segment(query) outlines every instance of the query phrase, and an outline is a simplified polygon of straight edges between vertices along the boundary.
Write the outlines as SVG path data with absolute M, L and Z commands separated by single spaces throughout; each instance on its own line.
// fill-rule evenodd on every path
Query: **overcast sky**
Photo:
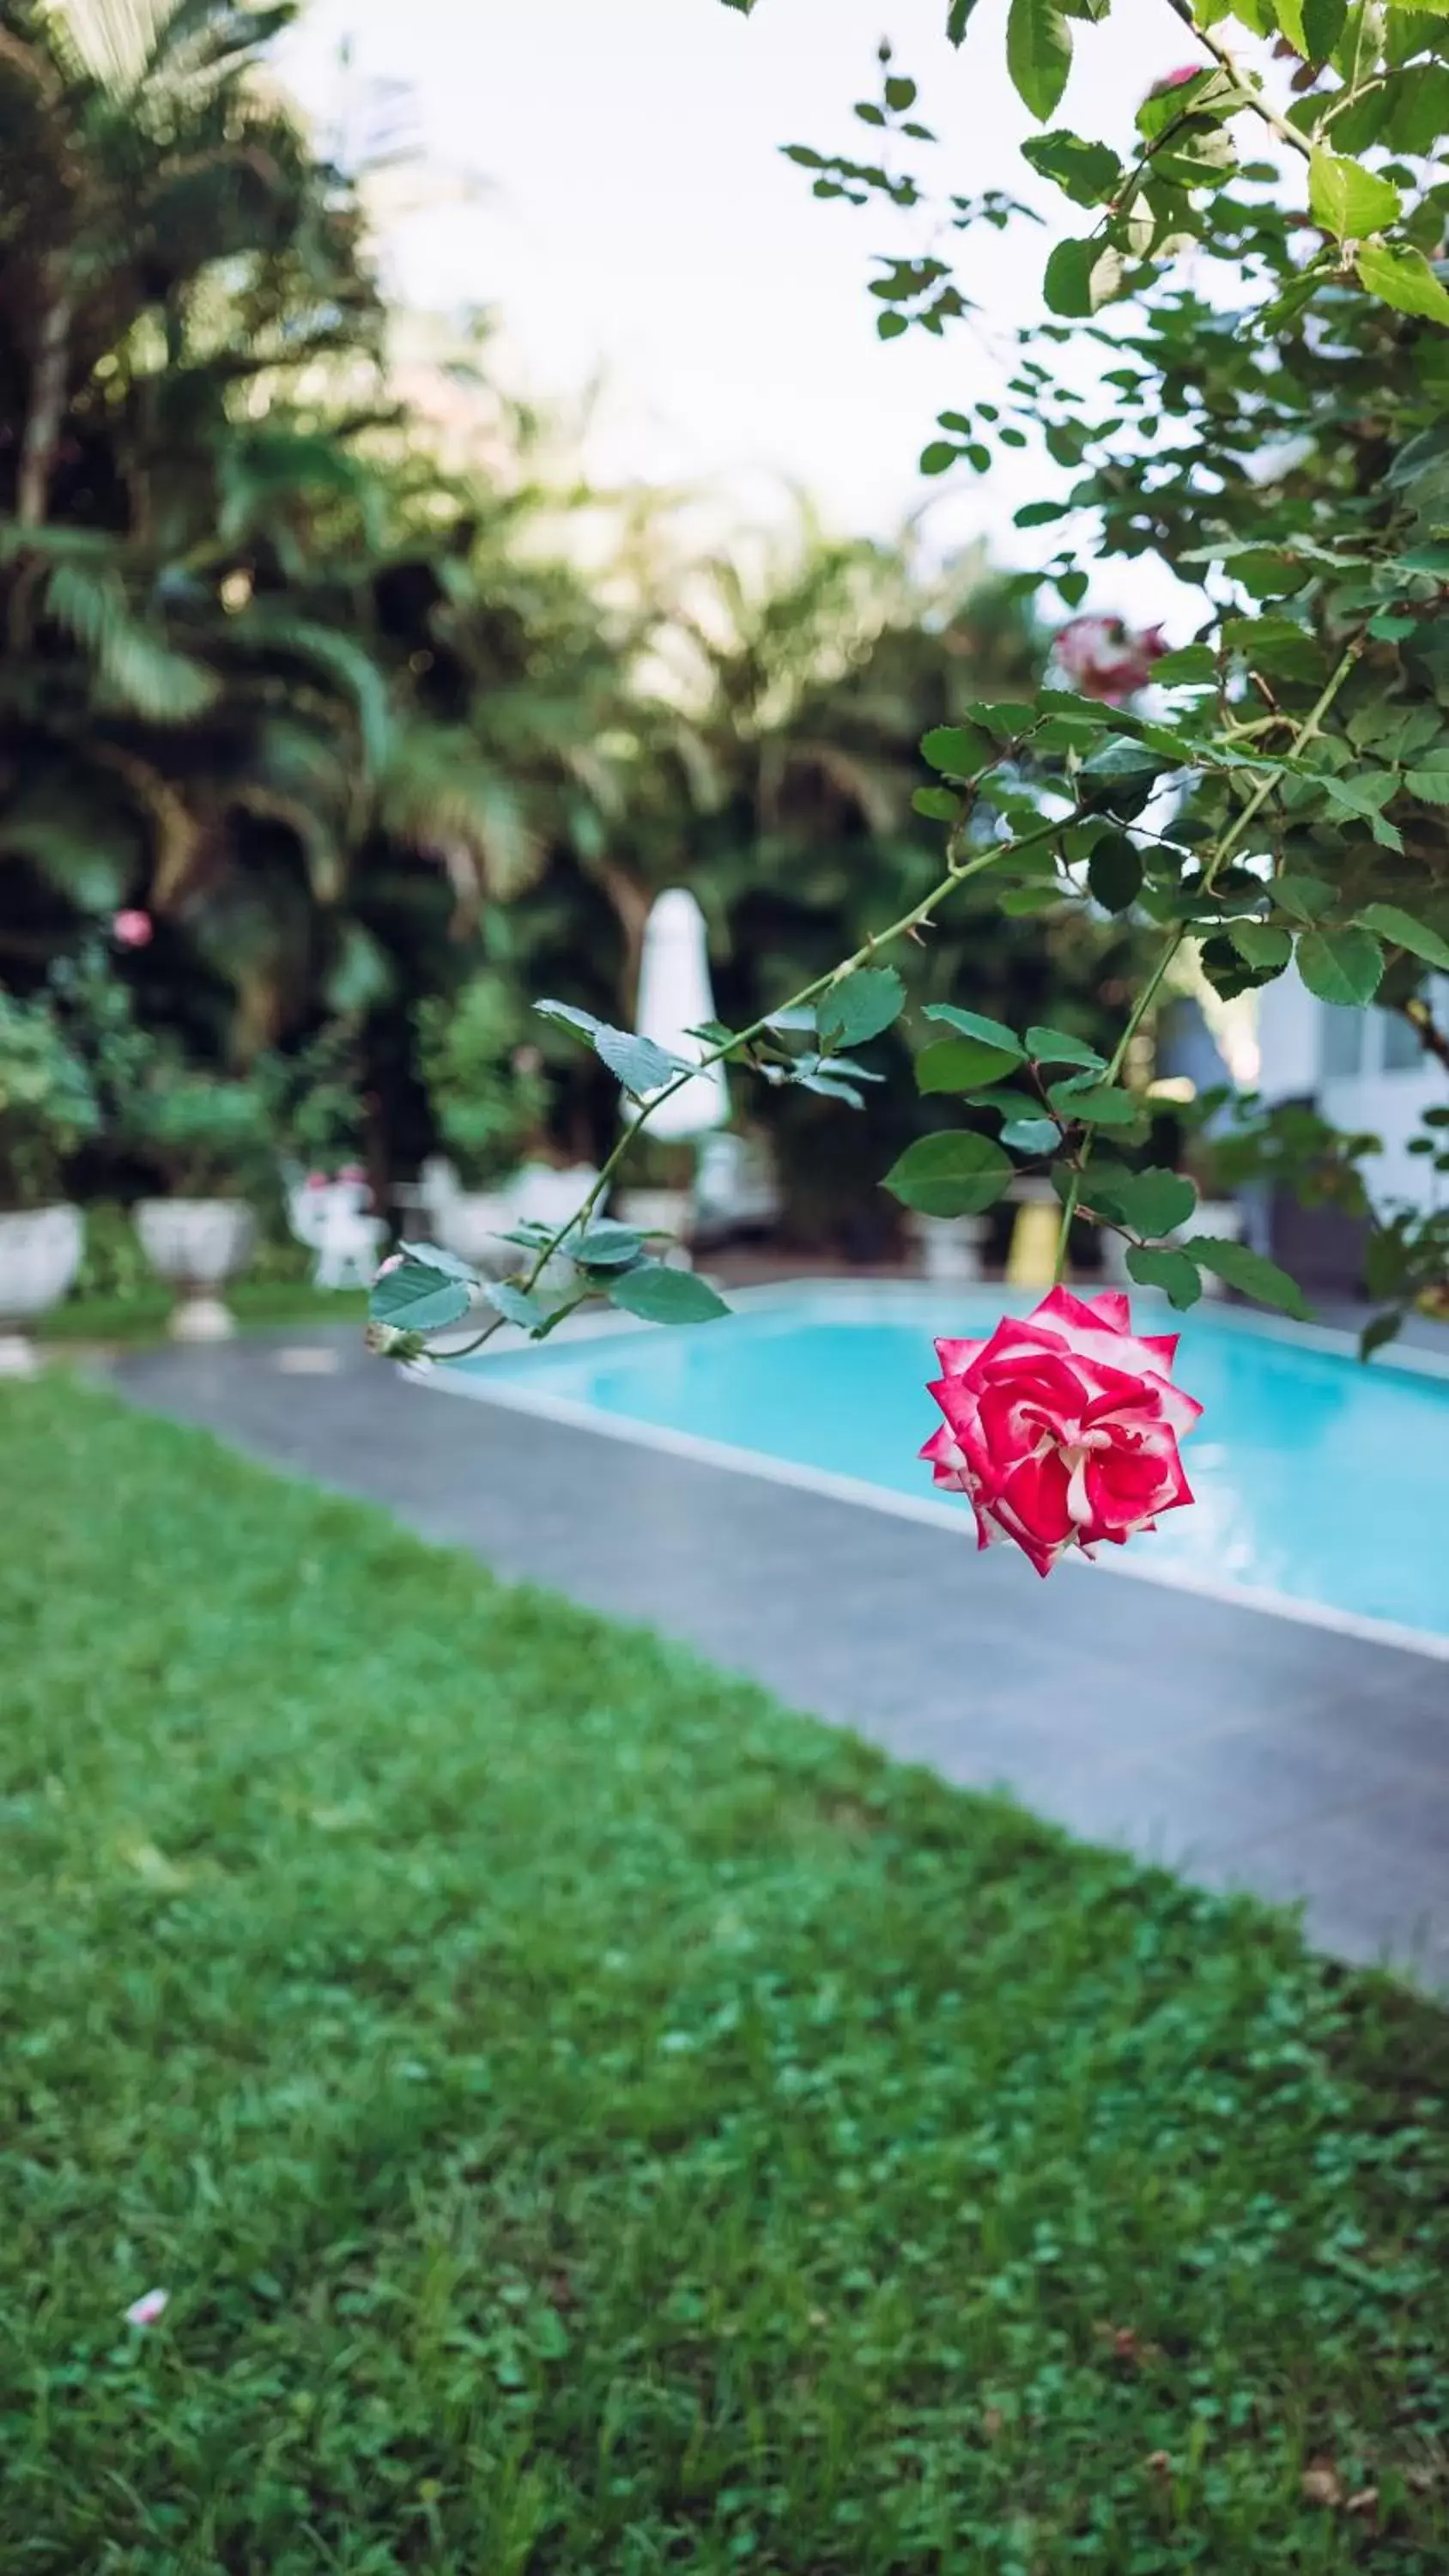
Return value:
M 390 190 L 386 248 L 393 280 L 411 303 L 498 308 L 512 381 L 537 396 L 575 399 L 602 376 L 587 461 L 604 478 L 729 482 L 746 516 L 763 513 L 784 480 L 808 486 L 834 526 L 886 534 L 928 499 L 932 539 L 946 548 L 981 530 L 1018 563 L 1044 544 L 1011 531 L 1011 510 L 1061 483 L 1055 468 L 1023 459 L 979 484 L 969 473 L 925 485 L 915 463 L 939 410 L 990 394 L 1002 325 L 1040 311 L 1039 277 L 1050 235 L 1031 225 L 972 237 L 963 272 L 982 309 L 979 326 L 880 344 L 866 284 L 873 249 L 925 249 L 920 214 L 901 232 L 883 210 L 814 201 L 807 176 L 780 156 L 786 141 L 850 151 L 870 142 L 850 103 L 875 92 L 877 41 L 888 33 L 940 144 L 918 149 L 922 176 L 963 194 L 998 185 L 1025 196 L 1029 177 L 1016 149 L 1030 124 L 1008 85 L 1003 62 L 1004 0 L 981 0 L 966 47 L 953 53 L 941 33 L 945 0 L 760 0 L 750 20 L 711 0 L 314 0 L 284 59 L 288 77 L 315 115 L 359 129 L 379 106 L 379 84 L 398 85 L 390 105 L 420 148 L 422 170 Z M 1078 61 L 1058 122 L 1123 141 L 1141 91 L 1192 50 L 1162 0 L 1122 0 L 1105 26 L 1075 25 Z M 1168 597 L 1147 572 L 1106 568 L 1092 604 L 1155 613 Z

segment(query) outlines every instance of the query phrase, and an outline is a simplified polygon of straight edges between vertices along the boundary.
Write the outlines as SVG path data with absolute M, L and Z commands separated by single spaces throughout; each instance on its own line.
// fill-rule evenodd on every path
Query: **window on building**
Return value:
M 1358 1075 L 1363 1067 L 1365 1022 L 1368 1015 L 1362 1010 L 1323 1003 L 1321 1007 L 1320 1060 L 1322 1076 L 1328 1080 Z
M 1401 1013 L 1382 1011 L 1374 1015 L 1383 1022 L 1383 1067 L 1385 1072 L 1392 1073 L 1422 1070 L 1425 1062 L 1424 1050 L 1417 1032 L 1412 1025 Z

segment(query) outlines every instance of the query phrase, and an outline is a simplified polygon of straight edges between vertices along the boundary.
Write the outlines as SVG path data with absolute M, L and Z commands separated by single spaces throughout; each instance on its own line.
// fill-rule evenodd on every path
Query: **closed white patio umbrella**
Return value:
M 687 889 L 673 888 L 657 897 L 650 911 L 643 942 L 636 1023 L 637 1033 L 677 1056 L 696 1062 L 706 1051 L 705 1043 L 689 1032 L 715 1019 L 704 916 L 696 899 Z M 729 1123 L 729 1098 L 724 1066 L 715 1064 L 688 1081 L 650 1116 L 646 1132 L 670 1143 L 697 1138 Z M 637 1118 L 637 1106 L 626 1099 L 625 1117 Z

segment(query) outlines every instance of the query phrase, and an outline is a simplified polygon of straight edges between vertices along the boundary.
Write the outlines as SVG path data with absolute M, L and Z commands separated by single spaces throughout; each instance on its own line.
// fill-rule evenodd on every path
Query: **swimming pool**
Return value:
M 1115 1569 L 1241 1596 L 1345 1627 L 1384 1623 L 1449 1653 L 1449 1374 L 1427 1361 L 1360 1366 L 1346 1342 L 1263 1323 L 1235 1309 L 1172 1318 L 1161 1301 L 1136 1295 L 1133 1307 L 1144 1329 L 1182 1329 L 1176 1376 L 1205 1406 L 1203 1420 L 1182 1448 L 1197 1504 L 1103 1561 Z M 924 1388 L 936 1371 L 933 1336 L 989 1333 L 1005 1302 L 999 1289 L 825 1286 L 750 1293 L 727 1319 L 703 1328 L 664 1330 L 610 1323 L 572 1339 L 466 1363 L 455 1375 L 472 1394 L 931 1519 L 970 1522 L 964 1502 L 934 1493 L 916 1450 L 939 1418 Z

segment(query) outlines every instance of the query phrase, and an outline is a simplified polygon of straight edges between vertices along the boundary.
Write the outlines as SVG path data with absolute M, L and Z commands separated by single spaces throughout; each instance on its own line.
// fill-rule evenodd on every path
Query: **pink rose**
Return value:
M 329 1185 L 327 1175 L 323 1172 L 318 1170 L 308 1171 L 305 1177 L 305 1187 L 309 1190 L 321 1190 Z
M 401 1252 L 395 1252 L 383 1260 L 375 1274 L 375 1282 L 396 1271 L 402 1266 L 404 1257 Z
M 153 924 L 147 912 L 137 907 L 119 910 L 113 917 L 111 926 L 113 937 L 119 946 L 134 949 L 145 948 L 153 938 Z
M 936 1484 L 965 1492 L 974 1507 L 980 1548 L 1004 1537 L 1014 1540 L 1044 1577 L 1068 1548 L 1120 1543 L 1155 1524 L 1155 1514 L 1193 1500 L 1179 1459 L 1177 1441 L 1197 1422 L 1203 1407 L 1170 1380 L 1178 1336 L 1134 1337 L 1127 1294 L 1113 1290 L 1085 1300 L 1055 1286 L 1028 1319 L 1004 1318 L 988 1340 L 937 1342 L 943 1376 L 930 1387 L 946 1420 L 919 1454 L 932 1462 Z
M 364 1182 L 367 1177 L 365 1169 L 361 1166 L 354 1163 L 343 1166 L 338 1175 L 339 1181 L 356 1184 Z
M 1156 626 L 1135 634 L 1121 619 L 1102 615 L 1082 615 L 1070 621 L 1056 635 L 1053 652 L 1065 675 L 1079 692 L 1110 704 L 1119 704 L 1148 682 L 1152 665 L 1166 650 L 1162 629 Z
M 1200 62 L 1181 66 L 1162 76 L 1153 84 L 1146 95 L 1150 97 L 1159 96 L 1185 84 L 1198 76 L 1208 66 Z
M 125 2310 L 125 2322 L 139 2329 L 147 2329 L 158 2322 L 169 2304 L 169 2294 L 165 2289 L 155 2288 L 142 2295 Z

